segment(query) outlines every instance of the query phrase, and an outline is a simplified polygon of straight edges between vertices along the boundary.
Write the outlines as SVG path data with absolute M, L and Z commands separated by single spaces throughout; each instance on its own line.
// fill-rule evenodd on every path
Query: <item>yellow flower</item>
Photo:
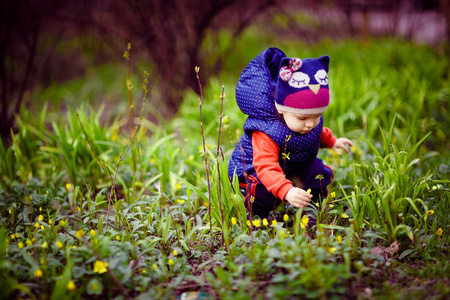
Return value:
M 252 222 L 255 227 L 257 227 L 257 228 L 261 226 L 261 223 L 259 219 L 255 219 L 257 220 L 253 220 Z
M 351 147 L 351 152 L 353 152 L 353 153 L 357 150 L 356 146 L 352 146 L 354 147 Z
M 316 202 L 315 204 L 318 208 L 320 204 L 319 203 L 319 202 Z
M 311 193 L 311 189 L 309 189 L 306 191 L 309 195 Z
M 104 262 L 99 260 L 96 260 L 94 263 L 94 267 L 93 272 L 101 274 L 107 272 L 108 262 Z
M 43 242 L 41 247 L 43 248 L 47 248 L 48 247 L 48 243 L 47 242 Z
M 99 288 L 99 284 L 97 282 L 93 282 L 95 283 L 92 283 L 91 288 L 93 291 L 97 291 Z
M 154 158 L 150 158 L 152 159 L 150 160 L 151 164 L 155 164 L 156 160 Z
M 337 242 L 340 244 L 342 243 L 342 236 L 340 235 L 336 237 Z
M 329 253 L 334 254 L 335 250 L 336 252 L 336 247 L 332 247 L 328 249 L 328 251 Z
M 177 183 L 175 187 L 176 192 L 177 191 L 180 190 L 181 186 L 181 183 Z
M 247 220 L 247 226 L 251 227 L 251 224 L 249 220 Z
M 115 239 L 118 241 L 122 240 L 121 239 L 121 236 L 120 235 L 116 235 Z
M 301 225 L 300 223 L 302 229 L 304 229 L 308 226 L 309 218 L 310 217 L 304 216 L 303 217 L 301 221 Z
M 91 236 L 95 236 L 96 234 L 95 230 L 91 229 L 89 233 Z
M 23 242 L 19 242 L 18 245 L 18 246 L 21 250 L 24 246 Z
M 287 236 L 285 232 L 282 230 L 280 232 L 282 236 L 286 237 Z
M 289 219 L 289 216 L 286 214 L 284 214 L 283 219 L 286 223 Z
M 43 273 L 41 269 L 36 269 L 38 270 L 34 271 L 34 276 L 37 278 L 39 278 L 43 276 Z
M 426 215 L 427 213 L 427 216 L 430 216 L 434 214 L 434 211 L 432 210 L 428 210 L 430 211 L 427 211 Z
M 12 210 L 10 208 L 8 212 L 10 213 L 8 214 L 12 214 Z
M 50 226 L 53 222 L 50 218 L 48 222 L 49 224 Z
M 335 192 L 331 192 L 331 197 L 333 198 L 337 197 L 336 196 Z
M 39 211 L 41 212 L 42 211 L 42 207 L 39 207 Z
M 185 202 L 185 200 L 179 199 L 177 199 L 177 202 L 181 204 L 184 204 Z
M 16 233 L 15 236 L 17 238 L 21 237 Z
M 63 247 L 63 243 L 60 241 L 57 241 L 56 244 L 56 246 L 59 248 L 57 249 L 61 249 Z
M 71 188 L 71 184 L 69 183 L 67 183 L 65 187 L 67 188 L 65 189 L 69 191 Z
M 175 250 L 173 250 L 173 255 L 176 256 L 178 255 L 178 252 Z
M 159 269 L 158 268 L 157 265 L 153 263 L 152 265 L 152 269 L 155 270 Z
M 442 236 L 443 232 L 443 229 L 442 228 L 438 228 L 436 233 L 438 236 Z
M 81 238 L 84 237 L 85 234 L 83 230 L 81 229 L 76 232 L 76 236 L 77 238 Z
M 40 259 L 41 264 L 44 264 L 45 263 L 45 259 L 43 258 Z
M 268 220 L 265 218 L 263 220 L 263 224 L 264 226 L 268 226 L 269 224 Z
M 193 156 L 192 154 L 188 156 L 188 160 L 191 161 L 195 160 L 194 159 L 194 154 Z
M 236 225 L 237 222 L 235 217 L 232 217 L 231 220 L 232 225 Z
M 40 227 L 39 223 L 36 222 L 34 226 L 36 227 L 34 228 L 39 228 Z
M 67 289 L 71 291 L 71 290 L 75 290 L 76 288 L 76 286 L 73 280 L 70 280 L 67 285 Z
M 46 228 L 42 225 L 40 226 L 41 230 L 44 230 Z
M 32 241 L 28 239 L 26 241 L 27 246 L 31 246 L 32 245 Z
M 344 218 L 348 218 L 349 217 L 345 212 L 341 214 L 341 217 Z
M 277 226 L 277 222 L 274 218 L 274 220 L 272 220 L 272 224 L 273 226 Z
M 39 215 L 38 219 L 41 223 L 44 219 L 44 216 L 43 215 Z
M 170 258 L 168 262 L 170 265 L 174 265 L 175 264 L 173 260 L 171 259 Z
M 15 234 L 11 234 L 10 236 L 12 241 L 13 240 L 15 239 Z
M 332 208 L 335 206 L 333 204 L 329 204 L 329 207 Z
M 229 118 L 226 114 L 224 117 L 223 115 L 222 122 L 225 124 L 229 122 Z
M 140 272 L 145 273 L 146 273 L 146 270 L 144 269 Z

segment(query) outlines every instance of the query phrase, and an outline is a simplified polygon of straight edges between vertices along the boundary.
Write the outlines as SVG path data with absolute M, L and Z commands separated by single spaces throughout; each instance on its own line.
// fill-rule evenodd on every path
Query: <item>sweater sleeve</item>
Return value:
M 279 152 L 280 150 L 278 146 L 269 136 L 264 133 L 259 131 L 255 131 L 252 136 L 253 156 L 253 165 L 257 175 L 261 182 L 266 188 L 270 192 L 276 197 L 284 201 L 284 198 L 287 193 L 293 186 L 292 182 L 286 178 L 282 169 L 279 163 Z
M 323 127 L 323 129 L 320 140 L 320 148 L 332 148 L 334 145 L 337 139 L 333 134 L 331 130 L 332 129 L 326 128 L 328 127 Z

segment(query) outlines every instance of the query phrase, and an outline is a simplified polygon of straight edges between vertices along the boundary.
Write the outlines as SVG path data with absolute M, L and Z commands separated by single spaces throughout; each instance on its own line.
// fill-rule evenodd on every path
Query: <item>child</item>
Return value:
M 298 208 L 306 207 L 309 203 L 327 197 L 327 187 L 333 179 L 333 171 L 316 157 L 320 146 L 330 148 L 340 154 L 340 148 L 348 153 L 347 145 L 353 146 L 352 142 L 345 138 L 335 138 L 331 130 L 323 126 L 323 114 L 329 103 L 329 93 L 328 78 L 329 56 L 323 56 L 317 59 L 309 59 L 287 58 L 283 52 L 276 48 L 269 48 L 252 60 L 242 73 L 236 88 L 236 101 L 242 112 L 248 115 L 244 125 L 244 133 L 237 144 L 231 158 L 228 170 L 231 179 L 236 173 L 240 183 L 241 191 L 245 197 L 245 204 L 249 212 L 264 218 L 282 202 L 288 202 Z

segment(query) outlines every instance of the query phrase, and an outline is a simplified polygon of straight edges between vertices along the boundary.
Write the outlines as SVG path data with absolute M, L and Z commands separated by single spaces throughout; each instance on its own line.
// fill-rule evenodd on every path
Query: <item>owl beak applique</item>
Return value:
M 317 94 L 320 88 L 320 84 L 311 84 L 307 86 L 311 89 L 309 90 L 311 90 L 315 93 L 313 94 Z

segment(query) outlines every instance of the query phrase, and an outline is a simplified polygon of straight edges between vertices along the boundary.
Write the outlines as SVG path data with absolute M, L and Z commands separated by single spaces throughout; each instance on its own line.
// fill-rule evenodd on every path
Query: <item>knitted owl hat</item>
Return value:
M 306 59 L 292 58 L 283 58 L 280 64 L 282 66 L 278 75 L 275 93 L 275 105 L 278 110 L 298 114 L 321 114 L 327 109 L 329 102 L 328 74 L 330 57 L 326 55 L 319 58 Z

